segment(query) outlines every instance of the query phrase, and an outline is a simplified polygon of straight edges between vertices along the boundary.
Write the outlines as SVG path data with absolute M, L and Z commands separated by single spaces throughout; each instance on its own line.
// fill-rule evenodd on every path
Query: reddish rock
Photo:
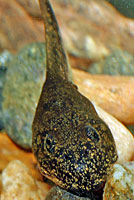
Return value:
M 23 7 L 14 0 L 10 1 L 6 0 L 0 0 L 0 22 L 1 20 L 0 27 L 0 51 L 4 50 L 2 49 L 7 49 L 13 52 L 17 51 L 19 49 L 23 46 L 31 42 L 36 41 L 42 41 L 44 40 L 43 27 L 42 25 L 39 25 L 38 21 L 33 19 L 26 11 Z
M 74 83 L 78 86 L 79 90 L 81 93 L 92 101 L 93 101 L 102 108 L 106 111 L 125 124 L 134 124 L 134 103 L 133 105 L 134 99 L 134 77 L 130 76 L 129 77 L 125 76 L 118 76 L 98 75 L 91 75 L 85 72 L 78 70 L 73 70 Z

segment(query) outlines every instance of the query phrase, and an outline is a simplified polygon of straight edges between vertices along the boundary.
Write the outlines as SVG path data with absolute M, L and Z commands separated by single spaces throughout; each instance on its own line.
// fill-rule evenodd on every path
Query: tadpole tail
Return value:
M 42 16 L 44 21 L 45 29 L 45 33 L 46 49 L 47 75 L 46 74 L 47 79 L 58 78 L 56 77 L 60 76 L 64 79 L 68 79 L 68 64 L 66 55 L 64 49 L 62 41 L 61 35 L 57 21 L 55 15 L 51 6 L 49 0 L 39 0 L 40 6 L 42 12 Z

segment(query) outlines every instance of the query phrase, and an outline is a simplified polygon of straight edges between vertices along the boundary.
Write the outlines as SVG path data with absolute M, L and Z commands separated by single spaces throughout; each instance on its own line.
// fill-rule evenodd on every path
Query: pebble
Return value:
M 13 56 L 12 55 L 9 51 L 6 50 L 1 53 L 0 54 L 0 129 L 1 131 L 4 127 L 3 117 L 2 114 L 1 109 L 2 111 L 2 106 L 3 98 L 2 93 L 5 82 L 7 69 L 8 64 L 12 59 Z
M 21 148 L 18 147 L 20 146 L 15 145 L 15 143 L 4 133 L 0 133 L 0 173 L 8 164 L 8 163 L 14 160 L 19 160 L 25 164 L 30 170 L 31 173 L 34 178 L 40 181 L 42 181 L 42 175 L 41 175 L 37 166 L 37 163 L 34 156 L 32 152 L 25 151 Z
M 116 50 L 111 53 L 111 54 L 100 60 L 100 61 L 93 64 L 89 67 L 88 72 L 92 74 L 101 74 L 116 75 L 133 76 L 134 76 L 134 55 L 127 52 L 127 51 L 120 50 Z
M 2 94 L 4 99 L 2 103 L 2 113 L 3 117 L 4 127 L 7 133 L 12 139 L 16 143 L 22 147 L 26 149 L 31 149 L 32 139 L 32 132 L 31 128 L 34 115 L 36 107 L 40 94 L 45 75 L 45 60 L 44 62 L 45 54 L 45 43 L 33 43 L 28 45 L 21 49 L 19 53 L 15 56 L 8 65 L 8 71 L 7 69 L 6 79 Z
M 84 197 L 79 197 L 68 192 L 64 190 L 57 186 L 54 186 L 48 193 L 45 199 L 46 200 L 95 200 L 97 199 L 92 199 Z
M 29 169 L 20 161 L 18 160 L 14 160 L 9 163 L 7 167 L 3 170 L 2 175 L 2 181 L 1 179 L 2 185 L 2 190 L 0 199 L 3 200 L 44 200 L 45 197 L 47 192 L 50 187 L 45 183 L 41 182 L 37 182 L 32 176 Z
M 133 91 L 134 85 L 134 76 L 120 76 L 100 75 L 92 75 L 86 72 L 74 69 L 73 72 L 73 78 L 74 82 L 78 87 L 79 91 L 85 96 L 92 101 L 96 102 L 96 104 L 112 115 L 120 121 L 125 124 L 134 124 L 134 108 L 133 104 L 134 100 L 134 89 Z
M 133 162 L 129 162 L 121 165 L 117 164 L 115 164 L 113 168 L 110 176 L 109 176 L 105 186 L 103 197 L 103 200 L 134 200 L 134 160 Z
M 109 127 L 113 135 L 116 145 L 118 157 L 117 163 L 123 163 L 132 160 L 132 159 L 134 155 L 134 138 L 130 131 L 121 123 L 116 119 L 112 116 L 106 112 L 94 103 L 92 102 L 94 105 L 97 112 L 100 117 Z

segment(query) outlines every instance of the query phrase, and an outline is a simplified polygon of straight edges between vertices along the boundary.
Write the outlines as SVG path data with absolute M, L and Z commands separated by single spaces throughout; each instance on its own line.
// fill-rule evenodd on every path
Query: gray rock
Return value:
M 134 0 L 106 0 L 108 1 L 115 7 L 116 7 L 117 10 L 127 17 L 132 18 L 134 18 Z
M 93 199 L 85 197 L 81 197 L 74 195 L 70 193 L 65 190 L 64 190 L 57 186 L 54 186 L 48 193 L 45 199 L 46 200 L 96 200 L 96 198 L 91 198 Z
M 7 69 L 9 63 L 12 59 L 13 57 L 11 53 L 8 51 L 6 50 L 0 54 L 0 129 L 1 131 L 4 127 L 4 125 L 2 113 L 1 110 L 2 112 L 2 107 L 3 97 L 2 95 L 3 89 L 5 82 L 6 75 Z
M 133 135 L 134 137 L 134 124 L 130 124 L 132 125 L 127 125 L 127 127 Z
M 26 149 L 31 149 L 32 143 L 32 132 L 31 127 L 35 110 L 40 94 L 45 75 L 44 76 L 45 70 L 45 47 L 44 43 L 34 43 L 25 47 L 19 52 L 17 56 L 8 63 L 8 70 L 6 76 L 6 81 L 4 85 L 3 93 L 2 93 L 4 100 L 2 103 L 2 113 L 5 129 L 7 133 L 13 140 L 17 144 Z
M 100 74 L 117 75 L 122 75 L 133 76 L 134 74 L 134 56 L 125 51 L 117 50 L 105 58 L 100 61 L 100 62 L 92 64 L 88 70 L 91 74 Z

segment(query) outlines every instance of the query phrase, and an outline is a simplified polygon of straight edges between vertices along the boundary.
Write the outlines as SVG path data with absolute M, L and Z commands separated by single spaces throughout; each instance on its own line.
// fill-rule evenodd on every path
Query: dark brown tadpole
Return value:
M 45 26 L 46 47 L 47 63 L 47 69 L 46 80 L 43 86 L 42 91 L 36 111 L 32 127 L 33 133 L 33 151 L 38 162 L 41 173 L 45 176 L 53 181 L 58 185 L 68 191 L 79 196 L 88 197 L 94 197 L 94 191 L 99 190 L 105 181 L 113 163 L 117 160 L 117 154 L 114 140 L 108 127 L 98 116 L 91 102 L 85 97 L 79 93 L 77 89 L 72 83 L 68 81 L 68 65 L 57 23 L 54 13 L 48 0 L 40 0 L 40 5 Z

